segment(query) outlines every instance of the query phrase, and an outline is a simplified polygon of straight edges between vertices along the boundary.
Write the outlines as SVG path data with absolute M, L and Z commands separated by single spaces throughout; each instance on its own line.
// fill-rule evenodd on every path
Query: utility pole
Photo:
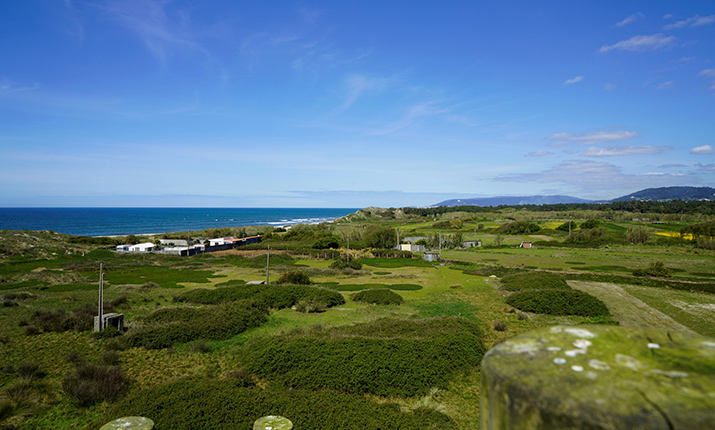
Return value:
M 441 248 L 442 250 L 441 244 L 442 246 L 441 232 L 439 232 L 438 235 L 438 241 L 439 257 L 440 261 L 442 259 L 441 254 Z
M 270 252 L 270 246 L 267 246 L 267 257 L 266 276 L 266 285 L 270 284 L 269 283 L 269 270 Z
M 103 329 L 103 301 L 103 266 L 100 262 L 100 274 L 99 291 L 98 314 L 98 330 L 100 333 Z
M 349 235 L 347 238 L 347 251 L 346 260 L 348 263 L 350 259 L 349 246 Z

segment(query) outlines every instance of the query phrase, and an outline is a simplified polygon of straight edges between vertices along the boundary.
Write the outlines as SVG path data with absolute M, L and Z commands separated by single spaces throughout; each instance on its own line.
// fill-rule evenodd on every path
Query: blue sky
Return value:
M 118 206 L 341 207 L 430 205 L 445 199 L 505 195 L 565 194 L 592 199 L 614 198 L 643 188 L 676 185 L 715 186 L 715 4 L 711 1 L 517 1 L 495 2 L 453 1 L 275 1 L 27 0 L 3 3 L 0 20 L 0 206 Z

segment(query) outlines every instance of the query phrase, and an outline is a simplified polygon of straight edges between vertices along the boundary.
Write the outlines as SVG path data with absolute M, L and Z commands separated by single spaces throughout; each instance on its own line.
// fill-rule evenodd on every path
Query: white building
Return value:
M 130 245 L 127 250 L 127 251 L 132 252 L 150 252 L 154 250 L 155 246 L 153 243 L 149 242 L 144 242 L 146 243 L 142 243 L 134 245 Z

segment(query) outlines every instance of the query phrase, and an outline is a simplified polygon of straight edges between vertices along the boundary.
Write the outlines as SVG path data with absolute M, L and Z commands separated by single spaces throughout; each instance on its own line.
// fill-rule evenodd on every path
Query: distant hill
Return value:
M 674 186 L 670 187 L 650 188 L 639 191 L 611 200 L 611 202 L 616 202 L 640 200 L 651 201 L 682 200 L 684 201 L 695 200 L 715 200 L 715 188 L 707 187 L 698 187 Z
M 483 198 L 452 199 L 444 201 L 432 206 L 463 206 L 467 205 L 476 206 L 495 206 L 506 205 L 510 206 L 515 205 L 523 205 L 527 204 L 534 205 L 559 204 L 568 203 L 595 203 L 594 201 L 582 199 L 570 196 L 554 195 L 548 195 L 546 196 L 503 196 Z

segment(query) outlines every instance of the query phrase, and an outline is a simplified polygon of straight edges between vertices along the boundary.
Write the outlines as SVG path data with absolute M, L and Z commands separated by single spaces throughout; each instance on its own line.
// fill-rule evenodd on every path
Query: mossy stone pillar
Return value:
M 150 419 L 144 417 L 134 416 L 124 417 L 112 421 L 102 426 L 99 430 L 152 430 L 154 427 L 154 422 Z
M 590 325 L 573 327 L 556 326 L 527 333 L 500 344 L 487 353 L 482 361 L 481 386 L 481 430 L 590 429 L 639 429 L 658 430 L 715 428 L 715 339 L 680 332 L 617 326 Z
M 285 417 L 279 416 L 275 416 L 271 415 L 262 417 L 255 421 L 253 428 L 253 430 L 289 430 L 293 429 L 293 425 L 291 421 Z

